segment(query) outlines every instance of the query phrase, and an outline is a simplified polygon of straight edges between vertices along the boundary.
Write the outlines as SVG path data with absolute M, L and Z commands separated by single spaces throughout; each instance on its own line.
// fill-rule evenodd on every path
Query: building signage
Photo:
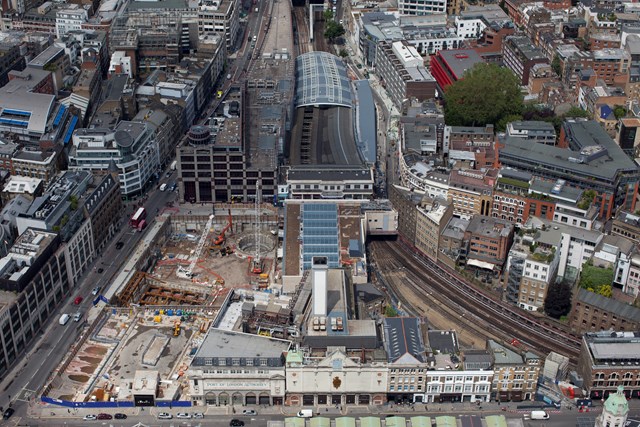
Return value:
M 269 382 L 236 382 L 232 381 L 218 382 L 213 382 L 205 381 L 205 388 L 208 389 L 264 389 L 269 389 Z

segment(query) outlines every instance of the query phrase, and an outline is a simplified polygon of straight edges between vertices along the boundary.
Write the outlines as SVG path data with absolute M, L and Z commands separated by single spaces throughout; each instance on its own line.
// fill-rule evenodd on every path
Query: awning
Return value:
M 330 427 L 331 423 L 331 422 L 330 418 L 322 417 L 316 417 L 310 419 L 310 426 L 313 427 Z
M 285 427 L 305 427 L 305 420 L 304 418 L 290 417 L 285 419 Z
M 377 417 L 360 417 L 360 426 L 363 427 L 381 427 L 381 422 L 379 418 Z
M 432 427 L 432 421 L 430 417 L 422 416 L 415 416 L 410 418 L 411 424 L 412 427 Z
M 436 422 L 436 427 L 457 427 L 457 422 L 455 417 L 451 416 L 439 416 L 435 418 Z
M 336 423 L 335 422 L 336 427 L 356 427 L 356 422 L 355 418 L 351 417 L 341 417 L 335 419 Z
M 507 427 L 507 425 L 506 418 L 502 415 L 490 415 L 485 417 L 485 420 L 487 427 Z
M 394 416 L 385 419 L 385 425 L 388 427 L 406 427 L 406 421 L 404 417 Z
M 493 270 L 495 267 L 495 265 L 487 262 L 475 259 L 470 259 L 467 261 L 467 265 L 473 266 L 489 270 Z

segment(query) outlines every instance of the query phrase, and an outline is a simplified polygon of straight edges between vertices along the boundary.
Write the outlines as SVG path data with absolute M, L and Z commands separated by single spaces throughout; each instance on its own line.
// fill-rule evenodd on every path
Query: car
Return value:
M 176 416 L 176 418 L 185 419 L 190 419 L 193 417 L 188 413 L 177 413 Z
M 238 419 L 232 419 L 230 422 L 229 426 L 232 427 L 242 427 L 245 425 L 244 421 L 242 421 Z
M 114 416 L 115 419 L 127 419 L 127 415 L 122 413 L 116 413 Z
M 14 414 L 15 410 L 12 408 L 8 408 L 4 411 L 3 415 L 3 419 L 6 420 L 7 420 Z
M 171 419 L 174 417 L 171 414 L 163 412 L 162 412 L 158 414 L 158 418 L 161 419 Z
M 204 414 L 202 413 L 197 413 L 199 412 L 193 414 L 193 416 L 194 419 L 202 419 L 204 418 Z
M 76 305 L 80 305 L 83 300 L 83 297 L 81 296 L 79 296 L 75 298 L 74 303 Z
M 165 176 L 168 178 L 172 175 L 172 172 L 167 172 Z
M 92 420 L 96 420 L 97 419 L 96 415 L 90 414 L 89 415 L 85 415 L 83 418 L 83 420 L 88 421 Z
M 124 246 L 124 242 L 120 241 L 116 243 L 116 249 L 119 250 Z
M 246 409 L 248 410 L 243 410 L 242 413 L 244 415 L 254 416 L 257 415 L 257 411 L 252 409 Z
M 96 295 L 100 292 L 101 288 L 100 286 L 97 286 L 92 289 L 92 295 Z
M 104 413 L 100 413 L 99 415 L 98 413 L 97 419 L 102 420 L 109 420 L 113 419 L 113 416 L 110 414 Z
M 102 272 L 103 274 L 104 269 L 102 268 L 98 268 L 97 271 L 97 273 L 101 274 Z

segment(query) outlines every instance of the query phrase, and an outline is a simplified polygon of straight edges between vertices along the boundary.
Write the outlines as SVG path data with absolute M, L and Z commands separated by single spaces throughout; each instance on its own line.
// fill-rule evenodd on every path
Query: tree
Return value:
M 397 317 L 398 315 L 397 311 L 392 305 L 388 305 L 385 307 L 385 311 L 384 313 L 386 317 Z
M 345 34 L 345 30 L 343 26 L 333 20 L 327 21 L 325 32 L 323 36 L 331 41 L 335 40 Z
M 620 105 L 615 105 L 613 111 L 615 118 L 619 120 L 620 119 L 626 116 L 627 111 L 625 107 Z
M 549 287 L 545 301 L 544 308 L 545 313 L 551 317 L 558 319 L 563 316 L 569 313 L 571 307 L 572 293 L 571 286 L 565 282 L 554 283 Z
M 579 286 L 590 291 L 597 293 L 601 293 L 601 288 L 604 286 L 609 286 L 613 283 L 614 274 L 613 267 L 605 268 L 593 266 L 593 263 L 589 262 L 584 263 L 580 275 Z
M 507 117 L 511 118 L 520 116 L 523 110 L 523 96 L 520 89 L 520 83 L 518 79 L 509 69 L 500 67 L 494 64 L 479 63 L 465 72 L 463 79 L 457 81 L 447 88 L 444 98 L 445 102 L 445 120 L 448 125 L 469 126 L 483 126 L 487 124 L 494 124 L 499 130 L 503 130 L 505 124 L 502 120 Z
M 343 58 L 347 58 L 349 56 L 348 52 L 344 49 L 341 49 L 339 52 L 339 56 Z
M 564 119 L 569 118 L 591 118 L 589 112 L 578 107 L 574 106 L 572 106 L 567 112 L 562 115 L 563 120 Z
M 323 13 L 323 17 L 326 22 L 332 21 L 334 17 L 334 15 L 331 9 L 326 9 Z

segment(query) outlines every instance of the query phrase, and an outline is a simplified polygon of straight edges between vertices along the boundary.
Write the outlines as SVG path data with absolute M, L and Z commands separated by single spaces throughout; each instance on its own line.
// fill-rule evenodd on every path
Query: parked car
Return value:
M 98 413 L 97 419 L 102 420 L 109 420 L 113 419 L 113 416 L 110 414 L 104 413 L 100 413 L 99 415 Z
M 232 419 L 230 422 L 229 426 L 232 427 L 242 427 L 245 425 L 244 421 L 242 421 L 238 419 Z
M 79 296 L 75 298 L 74 303 L 76 305 L 80 305 L 83 300 L 83 297 L 81 296 Z
M 90 420 L 95 420 L 97 419 L 96 415 L 90 414 L 89 415 L 85 415 L 83 418 L 83 420 L 87 421 Z
M 257 411 L 252 409 L 242 410 L 243 415 L 246 415 L 253 416 L 257 415 Z
M 3 419 L 6 420 L 7 420 L 14 414 L 15 410 L 12 408 L 8 408 L 4 411 L 3 415 Z
M 96 295 L 100 292 L 101 288 L 100 286 L 97 286 L 92 289 L 92 295 Z
M 102 268 L 98 268 L 97 271 L 97 273 L 101 274 L 102 272 L 103 274 L 104 269 Z
M 204 414 L 202 413 L 194 413 L 193 416 L 194 419 L 202 419 L 204 418 Z
M 192 418 L 190 414 L 188 413 L 178 413 L 177 415 L 176 413 L 176 418 L 183 419 L 190 419 Z
M 114 416 L 115 419 L 127 419 L 127 415 L 122 413 L 116 413 Z
M 116 243 L 116 249 L 119 250 L 124 246 L 124 242 L 120 241 Z
M 174 417 L 171 414 L 163 412 L 162 412 L 158 414 L 158 418 L 161 419 L 171 419 Z

